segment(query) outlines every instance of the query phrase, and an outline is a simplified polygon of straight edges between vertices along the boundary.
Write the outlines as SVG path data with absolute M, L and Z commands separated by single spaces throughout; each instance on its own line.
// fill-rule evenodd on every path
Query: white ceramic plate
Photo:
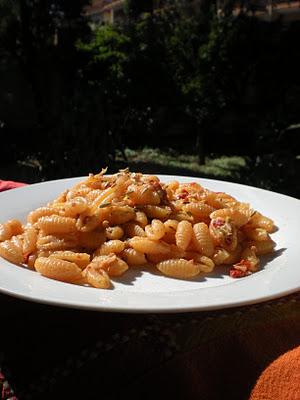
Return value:
M 243 185 L 214 180 L 162 175 L 158 177 L 163 181 L 167 182 L 175 179 L 181 182 L 197 181 L 209 189 L 216 191 L 222 191 L 232 195 L 240 201 L 251 203 L 252 207 L 274 220 L 279 229 L 271 237 L 277 242 L 276 253 L 262 259 L 262 270 L 248 277 L 237 279 L 230 278 L 227 271 L 217 268 L 211 276 L 190 281 L 178 280 L 162 276 L 162 275 L 136 269 L 129 270 L 125 275 L 114 282 L 114 290 L 104 290 L 64 283 L 48 279 L 31 270 L 13 265 L 0 258 L 0 292 L 33 301 L 69 307 L 105 311 L 137 313 L 138 312 L 182 312 L 219 309 L 257 303 L 287 295 L 300 289 L 299 247 L 300 229 L 300 201 L 296 199 L 276 193 Z M 25 221 L 26 215 L 32 210 L 47 203 L 63 191 L 85 178 L 81 177 L 47 182 L 24 187 L 0 193 L 0 223 L 12 218 Z

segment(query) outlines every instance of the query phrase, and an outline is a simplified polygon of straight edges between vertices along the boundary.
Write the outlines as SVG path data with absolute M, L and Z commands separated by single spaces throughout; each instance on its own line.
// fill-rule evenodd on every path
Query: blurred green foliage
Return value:
M 126 14 L 128 18 L 136 20 L 137 19 L 138 19 L 141 14 L 145 12 L 151 12 L 153 11 L 154 1 L 152 0 L 127 0 L 125 3 L 124 8 L 125 14 Z
M 235 154 L 246 158 L 250 168 L 244 178 L 251 183 L 279 190 L 284 186 L 285 175 L 292 183 L 299 168 L 299 129 L 289 129 L 291 125 L 298 127 L 300 112 L 300 57 L 298 41 L 300 33 L 300 21 L 287 24 L 283 21 L 267 22 L 242 13 L 238 16 L 232 16 L 233 1 L 228 1 L 223 16 L 217 15 L 215 2 L 207 1 L 164 0 L 160 9 L 154 9 L 154 1 L 128 0 L 125 6 L 126 17 L 122 24 L 91 26 L 82 13 L 89 0 L 75 0 L 71 2 L 60 0 L 0 0 L 0 132 L 7 149 L 0 162 L 4 165 L 11 160 L 39 159 L 45 179 L 86 174 L 104 165 L 115 166 L 117 153 L 127 160 L 126 146 L 135 149 L 148 145 L 164 152 L 174 149 L 179 154 L 194 154 L 198 164 L 207 163 L 208 157 Z M 250 178 L 253 171 L 261 173 L 257 180 Z M 281 190 L 299 193 L 288 185 Z M 186 164 L 197 162 L 186 157 Z M 289 175 L 283 172 L 289 168 Z

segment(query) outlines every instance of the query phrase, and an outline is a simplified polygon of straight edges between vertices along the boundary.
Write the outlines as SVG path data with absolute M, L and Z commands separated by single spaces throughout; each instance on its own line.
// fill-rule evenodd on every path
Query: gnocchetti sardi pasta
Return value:
M 126 273 L 129 268 L 148 268 L 155 267 L 161 274 L 178 279 L 192 279 L 201 274 L 208 274 L 221 265 L 228 265 L 230 277 L 239 278 L 252 274 L 259 269 L 260 256 L 274 251 L 275 244 L 270 235 L 275 229 L 274 221 L 251 208 L 250 204 L 241 202 L 226 193 L 208 190 L 196 182 L 180 183 L 176 181 L 163 183 L 155 176 L 132 173 L 126 168 L 113 175 L 106 175 L 106 169 L 97 174 L 91 174 L 83 181 L 61 194 L 54 200 L 28 214 L 26 224 L 14 219 L 0 224 L 0 256 L 12 263 L 26 266 L 49 278 L 76 284 L 85 284 L 98 288 L 106 289 L 111 287 L 113 278 Z

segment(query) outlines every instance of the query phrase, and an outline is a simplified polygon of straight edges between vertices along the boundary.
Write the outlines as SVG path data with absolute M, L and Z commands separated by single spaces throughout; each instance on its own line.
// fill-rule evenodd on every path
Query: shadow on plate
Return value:
M 141 277 L 143 272 L 147 270 L 149 270 L 149 268 L 141 267 L 142 268 L 137 267 L 133 268 L 134 267 L 130 267 L 122 276 L 118 277 L 113 277 L 113 282 L 118 282 L 127 285 L 134 285 L 134 281 L 135 281 L 140 277 Z
M 148 265 L 150 266 L 133 267 L 129 268 L 124 275 L 112 279 L 112 284 L 111 289 L 115 288 L 114 287 L 114 282 L 118 282 L 126 285 L 133 286 L 135 281 L 139 278 L 142 277 L 143 273 L 147 271 L 154 275 L 161 276 L 165 276 L 156 269 L 154 265 Z M 216 267 L 212 272 L 204 275 L 200 275 L 195 277 L 190 280 L 196 282 L 205 282 L 208 278 L 219 279 L 223 279 L 229 275 L 230 265 L 221 265 Z M 282 248 L 276 250 L 272 253 L 260 256 L 260 267 L 258 272 L 262 272 L 269 263 L 276 258 L 282 255 L 287 249 L 286 248 Z M 33 272 L 33 270 L 28 268 L 26 265 L 19 265 L 18 267 L 24 268 L 29 270 Z M 77 285 L 89 287 L 89 285 L 77 282 Z M 177 278 L 167 277 L 173 279 L 179 279 Z M 17 265 L 11 264 L 15 266 Z
M 271 253 L 260 256 L 260 271 L 263 270 L 268 263 L 280 256 L 288 249 L 286 248 L 280 248 L 282 249 L 278 249 Z
M 129 268 L 129 270 L 123 275 L 118 278 L 113 278 L 113 281 L 121 283 L 127 285 L 134 285 L 135 280 L 142 276 L 143 272 L 147 271 L 154 275 L 160 276 L 164 276 L 153 266 L 143 266 L 141 267 Z M 221 265 L 216 267 L 212 272 L 204 275 L 200 275 L 193 278 L 189 281 L 198 282 L 203 282 L 207 280 L 207 278 L 219 279 L 223 279 L 228 276 L 231 265 Z M 260 256 L 260 269 L 256 272 L 261 272 L 265 270 L 265 266 L 274 259 L 282 255 L 287 248 L 283 248 L 276 250 L 272 253 L 266 255 Z M 167 277 L 170 279 L 179 279 L 177 278 Z

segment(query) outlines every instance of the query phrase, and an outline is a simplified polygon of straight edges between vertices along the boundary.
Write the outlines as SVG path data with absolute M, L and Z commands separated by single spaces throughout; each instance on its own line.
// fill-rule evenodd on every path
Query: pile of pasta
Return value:
M 228 194 L 221 192 L 213 192 L 194 182 L 182 183 L 175 181 L 163 184 L 157 177 L 130 172 L 127 168 L 113 175 L 106 175 L 106 169 L 95 175 L 90 174 L 88 178 L 58 196 L 54 201 L 29 213 L 26 225 L 14 219 L 0 225 L 0 256 L 15 264 L 23 265 L 35 270 L 46 277 L 66 282 L 90 285 L 97 288 L 111 288 L 111 279 L 123 274 L 130 268 L 146 268 L 155 267 L 164 275 L 180 279 L 189 279 L 199 275 L 211 273 L 218 265 L 228 265 L 230 275 L 235 278 L 249 275 L 259 269 L 259 256 L 274 251 L 275 243 L 269 235 L 275 230 L 273 221 L 260 213 L 253 210 L 249 204 L 240 202 Z

